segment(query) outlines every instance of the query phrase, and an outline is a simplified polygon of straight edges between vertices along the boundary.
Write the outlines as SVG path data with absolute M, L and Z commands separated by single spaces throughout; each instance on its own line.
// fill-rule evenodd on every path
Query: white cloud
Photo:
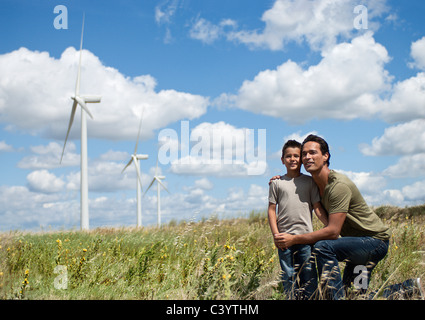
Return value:
M 161 193 L 161 213 L 166 220 L 175 219 L 184 219 L 188 220 L 197 219 L 210 216 L 214 214 L 220 217 L 231 217 L 240 216 L 248 213 L 254 210 L 266 210 L 267 204 L 268 188 L 259 186 L 251 183 L 246 191 L 241 188 L 230 188 L 227 192 L 227 196 L 223 198 L 219 198 L 208 194 L 206 190 L 197 188 L 196 186 L 188 188 L 187 193 L 173 193 L 171 194 Z M 151 215 L 156 215 L 156 196 L 149 196 L 146 202 L 147 210 Z
M 158 24 L 169 23 L 170 23 L 172 18 L 176 12 L 178 7 L 179 0 L 165 0 L 160 4 L 155 7 L 155 20 Z
M 353 39 L 351 43 L 342 43 L 323 53 L 323 58 L 317 65 L 313 65 L 305 70 L 299 65 L 290 60 L 279 66 L 274 70 L 266 70 L 259 73 L 253 80 L 244 82 L 239 90 L 235 104 L 242 109 L 275 117 L 281 118 L 292 123 L 300 123 L 315 118 L 331 118 L 348 120 L 358 118 L 368 118 L 380 111 L 379 106 L 379 93 L 389 89 L 391 78 L 383 65 L 390 60 L 386 49 L 375 41 L 371 33 L 367 33 L 364 35 Z
M 105 153 L 101 155 L 100 155 L 99 159 L 102 161 L 122 161 L 129 160 L 130 156 L 127 152 L 110 150 Z
M 206 190 L 211 190 L 214 186 L 212 182 L 205 177 L 195 181 L 195 186 L 201 189 Z
M 285 142 L 289 140 L 295 140 L 301 143 L 302 143 L 307 136 L 311 134 L 317 135 L 318 134 L 317 131 L 312 131 L 302 134 L 301 131 L 297 131 L 297 132 L 291 134 L 284 137 L 282 147 Z
M 223 20 L 217 25 L 214 24 L 207 20 L 203 18 L 198 17 L 193 24 L 189 32 L 189 36 L 193 39 L 199 40 L 206 44 L 210 44 L 222 37 L 225 33 L 227 28 L 234 29 L 237 24 L 234 20 L 228 19 Z
M 418 119 L 412 121 L 393 126 L 385 129 L 384 134 L 380 137 L 375 137 L 372 141 L 372 145 L 361 145 L 360 149 L 363 154 L 372 156 L 383 155 L 407 155 L 415 153 L 425 153 L 425 119 Z
M 289 0 L 276 0 L 271 8 L 263 13 L 261 20 L 265 25 L 263 30 L 234 30 L 236 22 L 232 22 L 232 29 L 224 33 L 228 40 L 243 43 L 255 48 L 262 47 L 273 50 L 282 50 L 287 43 L 293 41 L 299 43 L 305 41 L 315 50 L 332 47 L 340 37 L 347 39 L 359 33 L 353 23 L 359 13 L 355 13 L 354 9 L 360 2 L 353 0 L 320 0 L 316 1 L 304 0 L 295 1 Z M 365 19 L 369 30 L 378 30 L 379 24 L 374 20 L 388 11 L 385 0 L 361 1 L 367 9 L 367 15 Z M 221 25 L 216 26 L 202 18 L 202 30 L 210 32 L 215 31 L 216 36 L 211 40 L 215 40 L 221 33 Z M 205 40 L 204 36 L 196 39 Z
M 381 117 L 385 120 L 391 122 L 401 122 L 410 121 L 419 118 L 425 118 L 425 109 L 423 106 L 423 102 L 425 99 L 425 72 L 419 72 L 414 76 L 404 80 L 399 81 L 393 85 L 390 97 L 379 102 L 381 111 Z M 407 65 L 418 68 L 424 71 L 425 69 L 425 37 L 424 37 L 411 44 L 411 56 L 415 60 Z
M 27 179 L 31 191 L 46 192 L 57 192 L 62 190 L 56 185 L 52 183 L 51 188 L 43 184 L 56 182 L 52 176 L 47 175 L 48 171 L 44 169 L 58 169 L 64 167 L 79 167 L 80 163 L 80 155 L 75 153 L 75 144 L 71 142 L 67 146 L 62 163 L 63 164 L 59 164 L 60 157 L 63 147 L 55 142 L 51 142 L 47 145 L 42 145 L 34 146 L 30 148 L 33 154 L 25 157 L 18 163 L 18 167 L 24 169 L 38 169 L 30 174 Z M 90 159 L 88 163 L 89 167 L 88 172 L 89 190 L 93 192 L 114 192 L 120 190 L 136 190 L 136 174 L 134 165 L 129 166 L 125 172 L 121 173 L 131 156 L 126 152 L 110 150 L 96 158 Z M 67 191 L 80 191 L 80 170 L 68 172 L 63 181 Z M 146 186 L 150 181 L 151 174 L 155 168 L 145 169 L 142 161 L 141 173 L 142 185 Z M 42 174 L 47 176 L 46 181 L 38 181 L 37 178 L 41 178 Z M 64 185 L 60 184 L 61 188 Z
M 351 179 L 361 192 L 366 195 L 373 196 L 382 192 L 386 184 L 385 178 L 379 174 L 375 174 L 370 172 L 356 172 L 341 170 L 335 170 L 344 174 Z
M 425 189 L 425 180 L 423 181 L 418 181 L 410 185 L 405 186 L 402 188 L 402 192 L 405 198 L 415 201 L 421 201 L 422 204 L 424 200 L 425 202 L 425 193 L 423 192 Z
M 393 86 L 391 98 L 379 102 L 381 111 L 381 117 L 387 121 L 394 122 L 409 121 L 418 118 L 425 118 L 425 110 L 424 106 L 425 96 L 425 72 L 420 72 L 415 76 L 398 82 Z
M 62 191 L 63 187 L 64 187 L 65 183 L 62 179 L 57 177 L 52 173 L 51 173 L 46 170 L 38 170 L 30 173 L 27 177 L 28 186 L 31 191 L 45 193 L 54 193 Z
M 0 152 L 11 152 L 15 150 L 13 147 L 14 146 L 9 145 L 3 140 L 4 141 L 0 141 Z
M 200 40 L 205 43 L 210 44 L 219 38 L 221 31 L 220 27 L 215 25 L 214 25 L 208 21 L 202 18 L 200 18 L 195 22 L 190 31 L 190 37 L 194 39 Z
M 153 137 L 153 131 L 183 118 L 193 119 L 205 114 L 210 99 L 201 96 L 172 90 L 155 91 L 156 81 L 152 76 L 147 75 L 131 78 L 125 76 L 115 69 L 103 65 L 98 57 L 89 51 L 83 50 L 80 93 L 85 94 L 97 94 L 102 96 L 101 103 L 88 106 L 95 120 L 88 119 L 88 130 L 89 138 L 96 138 L 118 140 L 136 138 L 141 112 L 144 107 L 144 124 L 140 138 L 145 139 Z M 77 73 L 79 52 L 71 47 L 64 51 L 59 59 L 52 58 L 47 52 L 33 51 L 23 48 L 0 56 L 0 122 L 33 134 L 41 134 L 45 137 L 64 140 L 70 116 L 72 102 L 70 98 L 74 92 Z M 80 111 L 77 111 L 69 139 L 80 138 Z
M 412 43 L 411 48 L 411 55 L 414 60 L 414 61 L 411 65 L 418 68 L 422 70 L 425 70 L 425 37 L 422 37 L 422 38 Z
M 173 37 L 171 33 L 170 26 L 173 22 L 173 18 L 176 14 L 176 13 L 179 8 L 181 0 L 162 0 L 155 8 L 155 20 L 158 25 L 165 25 L 165 30 L 164 43 L 168 44 L 173 41 Z
M 61 167 L 72 166 L 76 166 L 80 164 L 80 155 L 75 153 L 76 147 L 73 142 L 68 142 L 65 150 L 63 159 L 61 164 L 60 162 L 60 158 L 63 150 L 63 146 L 55 142 L 50 142 L 47 146 L 42 145 L 30 147 L 31 151 L 33 154 L 25 157 L 17 163 L 17 167 L 24 169 L 49 169 Z
M 89 162 L 88 175 L 89 192 L 115 192 L 121 190 L 136 190 L 136 182 L 137 175 L 133 164 L 127 168 L 123 173 L 122 171 L 128 161 L 114 161 L 112 159 L 108 160 L 106 156 L 115 153 L 119 154 L 121 159 L 123 159 L 120 152 L 113 152 L 109 151 L 105 154 L 101 155 L 98 159 L 94 159 Z M 68 174 L 66 178 L 66 189 L 72 191 L 80 191 L 80 171 L 75 171 Z M 148 172 L 152 172 L 153 168 L 146 170 L 142 165 L 141 172 L 142 185 L 145 189 L 150 182 L 151 176 Z M 128 160 L 129 157 L 127 153 L 125 160 Z
M 425 176 L 425 163 L 423 160 L 425 156 L 425 153 L 415 153 L 417 154 L 403 156 L 398 160 L 396 164 L 390 166 L 384 170 L 383 169 L 383 174 L 387 175 L 394 178 L 407 177 L 412 177 L 417 178 L 415 177 Z
M 2 222 L 0 230 L 35 230 L 51 228 L 56 229 L 80 229 L 80 208 L 79 197 L 72 193 L 41 193 L 22 186 L 11 186 L 13 187 L 0 186 L 0 219 Z M 103 196 L 89 199 L 90 228 L 102 226 L 128 226 L 136 224 L 136 205 L 134 199 L 127 199 L 120 197 L 108 197 Z
M 388 204 L 398 206 L 402 206 L 405 202 L 403 201 L 405 201 L 403 193 L 399 190 L 395 189 L 387 189 L 389 190 L 384 190 L 382 193 L 382 197 L 376 200 L 375 204 L 382 205 Z
M 410 206 L 422 203 L 425 199 L 423 191 L 425 187 L 425 181 L 418 181 L 410 185 L 405 186 L 400 189 L 390 189 L 386 188 L 387 184 L 385 173 L 359 172 L 355 172 L 340 170 L 335 170 L 346 175 L 355 183 L 368 205 L 375 206 L 385 205 L 404 206 Z M 409 164 L 406 164 L 406 170 L 408 170 Z
M 0 218 L 2 222 L 1 230 L 11 230 L 15 229 L 20 230 L 39 228 L 41 226 L 46 227 L 50 225 L 62 226 L 67 224 L 71 227 L 75 225 L 74 222 L 77 216 L 72 213 L 79 211 L 79 204 L 75 201 L 69 201 L 57 193 L 42 193 L 30 191 L 27 187 L 21 186 L 14 186 L 10 187 L 4 186 L 0 186 Z

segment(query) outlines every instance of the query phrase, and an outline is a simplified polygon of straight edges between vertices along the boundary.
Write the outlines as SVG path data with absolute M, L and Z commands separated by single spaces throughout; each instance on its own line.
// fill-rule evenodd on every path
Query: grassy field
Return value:
M 160 229 L 154 228 L 130 229 L 126 228 L 116 229 L 100 228 L 89 232 L 71 231 L 36 233 L 12 232 L 0 234 L 0 299 L 205 299 L 284 299 L 279 281 L 280 267 L 265 213 L 251 213 L 248 217 L 226 220 L 210 219 L 195 223 L 191 222 L 173 223 Z M 392 234 L 388 255 L 376 267 L 371 279 L 370 290 L 379 290 L 384 284 L 400 282 L 412 277 L 424 277 L 425 273 L 425 206 L 406 208 L 380 207 L 375 210 L 390 226 Z M 315 220 L 315 228 L 319 228 L 321 224 Z

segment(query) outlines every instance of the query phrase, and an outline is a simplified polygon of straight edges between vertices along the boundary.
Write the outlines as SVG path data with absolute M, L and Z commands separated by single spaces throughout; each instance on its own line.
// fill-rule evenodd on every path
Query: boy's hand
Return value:
M 276 236 L 280 235 L 279 233 L 277 234 L 273 234 L 273 237 L 274 243 L 277 249 L 283 249 L 278 237 Z
M 279 175 L 275 175 L 277 176 L 273 176 L 269 181 L 269 186 L 270 184 L 272 181 L 272 180 L 279 179 L 282 177 Z

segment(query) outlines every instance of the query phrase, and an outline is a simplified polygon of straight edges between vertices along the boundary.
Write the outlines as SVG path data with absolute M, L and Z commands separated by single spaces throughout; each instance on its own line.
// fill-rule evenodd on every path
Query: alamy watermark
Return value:
M 53 24 L 54 28 L 58 30 L 61 29 L 68 29 L 68 11 L 66 6 L 64 5 L 56 5 L 53 11 L 55 14 L 59 14 L 54 18 Z
M 235 168 L 244 169 L 247 175 L 262 175 L 266 169 L 266 129 L 237 129 L 224 124 L 216 125 L 200 125 L 190 132 L 189 125 L 189 121 L 181 121 L 180 139 L 177 131 L 169 128 L 163 129 L 158 133 L 158 139 L 160 146 L 158 153 L 158 159 L 161 164 L 165 165 L 170 164 L 175 167 L 200 168 L 207 166 L 217 166 L 223 168 L 227 165 L 231 165 Z
M 358 274 L 354 279 L 353 284 L 356 290 L 357 289 L 367 289 L 368 287 L 368 271 L 366 266 L 362 265 L 356 265 L 353 271 L 355 273 L 353 274 Z
M 54 273 L 56 274 L 60 274 L 56 277 L 55 276 L 54 282 L 53 284 L 55 289 L 59 289 L 63 290 L 68 288 L 68 278 L 67 267 L 63 265 L 57 265 L 54 269 Z
M 353 21 L 353 27 L 358 30 L 363 29 L 368 29 L 368 10 L 366 6 L 362 5 L 356 5 L 358 6 L 354 7 L 353 13 L 357 14 Z

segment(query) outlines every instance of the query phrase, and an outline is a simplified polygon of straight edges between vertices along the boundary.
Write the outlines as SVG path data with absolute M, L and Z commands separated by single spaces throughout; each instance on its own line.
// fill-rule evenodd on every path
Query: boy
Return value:
M 282 149 L 282 156 L 281 161 L 285 165 L 287 173 L 279 179 L 271 181 L 269 189 L 269 197 L 268 216 L 270 228 L 274 238 L 275 244 L 278 249 L 278 253 L 282 270 L 282 277 L 284 290 L 290 299 L 309 299 L 312 295 L 317 286 L 317 279 L 315 268 L 313 264 L 309 262 L 311 254 L 311 245 L 294 245 L 288 248 L 285 248 L 275 240 L 281 233 L 298 234 L 309 233 L 313 231 L 312 220 L 312 210 L 314 209 L 316 215 L 326 226 L 327 222 L 327 216 L 320 203 L 320 197 L 318 188 L 311 177 L 300 173 L 301 163 L 301 144 L 294 140 L 288 140 L 284 145 Z M 276 206 L 278 210 L 276 216 Z

